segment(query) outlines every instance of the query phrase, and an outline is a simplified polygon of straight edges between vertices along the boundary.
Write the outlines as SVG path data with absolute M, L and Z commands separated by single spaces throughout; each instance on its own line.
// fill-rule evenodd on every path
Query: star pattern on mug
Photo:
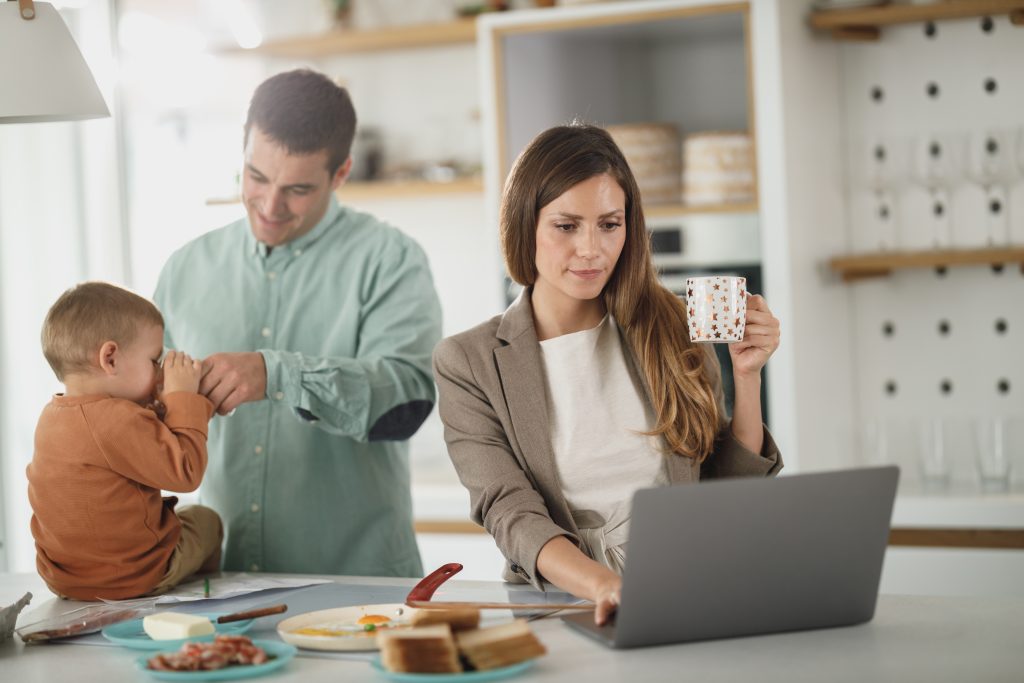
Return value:
M 746 282 L 744 278 L 728 276 L 710 276 L 698 278 L 689 278 L 686 283 L 687 303 L 687 323 L 691 341 L 720 343 L 741 341 L 744 336 L 746 313 Z

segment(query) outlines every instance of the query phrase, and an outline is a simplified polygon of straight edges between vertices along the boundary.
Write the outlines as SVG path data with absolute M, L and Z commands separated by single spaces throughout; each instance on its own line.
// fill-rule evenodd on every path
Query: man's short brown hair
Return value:
M 250 104 L 244 129 L 243 147 L 247 145 L 253 124 L 283 147 L 290 154 L 312 154 L 325 149 L 328 157 L 327 170 L 332 177 L 349 157 L 356 126 L 356 114 L 348 92 L 323 74 L 307 69 L 297 69 L 272 76 L 257 87 Z
M 136 338 L 144 324 L 165 325 L 161 313 L 153 303 L 125 289 L 104 282 L 85 282 L 65 291 L 49 309 L 42 328 L 41 338 L 43 353 L 58 379 L 63 382 L 66 375 L 95 367 L 95 354 L 106 341 L 113 341 L 122 346 L 130 345 Z

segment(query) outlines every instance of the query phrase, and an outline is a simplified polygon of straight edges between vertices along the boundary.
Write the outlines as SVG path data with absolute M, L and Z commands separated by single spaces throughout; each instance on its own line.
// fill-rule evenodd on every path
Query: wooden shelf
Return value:
M 435 182 L 422 180 L 394 181 L 354 182 L 345 183 L 336 193 L 342 202 L 383 199 L 401 199 L 415 197 L 460 194 L 476 194 L 484 192 L 481 178 L 472 177 L 446 182 Z M 206 206 L 228 205 L 240 203 L 240 197 L 211 198 L 206 200 Z
M 407 26 L 360 31 L 339 29 L 324 33 L 269 41 L 253 49 L 232 48 L 226 51 L 234 53 L 251 53 L 290 58 L 316 58 L 340 54 L 475 43 L 476 27 L 475 20 L 467 19 L 444 23 Z
M 828 265 L 847 282 L 873 277 L 888 276 L 894 269 L 927 268 L 976 265 L 995 265 L 1011 263 L 1019 263 L 1024 274 L 1024 247 L 1006 247 L 964 250 L 959 249 L 943 250 L 887 252 L 832 258 Z
M 1002 15 L 1008 15 L 1014 25 L 1024 25 L 1024 0 L 945 0 L 926 4 L 888 4 L 880 6 L 816 11 L 810 14 L 809 21 L 812 28 L 831 33 L 834 38 L 842 40 L 878 40 L 882 27 L 899 24 Z
M 672 216 L 729 213 L 755 213 L 759 210 L 756 202 L 747 202 L 745 203 L 737 203 L 710 205 L 701 205 L 697 206 L 680 204 L 659 204 L 645 205 L 644 210 L 645 215 L 649 217 L 668 217 Z
M 354 182 L 344 184 L 337 193 L 341 201 L 384 199 L 393 199 L 426 196 L 483 193 L 483 186 L 481 178 L 472 177 L 446 182 L 437 182 L 422 180 L 393 181 Z

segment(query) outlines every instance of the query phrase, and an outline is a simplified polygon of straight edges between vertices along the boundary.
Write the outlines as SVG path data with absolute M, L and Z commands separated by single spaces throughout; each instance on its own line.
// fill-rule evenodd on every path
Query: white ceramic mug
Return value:
M 703 277 L 687 278 L 686 289 L 687 316 L 690 338 L 692 342 L 726 343 L 741 341 L 744 335 L 746 312 L 746 281 L 745 277 L 715 275 Z

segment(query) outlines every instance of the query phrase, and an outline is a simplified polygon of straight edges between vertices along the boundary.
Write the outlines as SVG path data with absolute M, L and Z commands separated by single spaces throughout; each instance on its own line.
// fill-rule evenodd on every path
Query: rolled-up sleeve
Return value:
M 358 352 L 355 357 L 320 357 L 284 350 L 260 349 L 267 368 L 267 398 L 290 406 L 298 418 L 330 433 L 365 441 L 402 440 L 410 438 L 426 419 L 435 404 L 435 390 L 430 370 L 431 351 L 441 336 L 441 311 L 425 255 L 417 245 L 407 242 L 391 249 L 379 263 L 373 275 L 365 284 L 366 291 L 359 317 L 350 322 L 360 329 Z

